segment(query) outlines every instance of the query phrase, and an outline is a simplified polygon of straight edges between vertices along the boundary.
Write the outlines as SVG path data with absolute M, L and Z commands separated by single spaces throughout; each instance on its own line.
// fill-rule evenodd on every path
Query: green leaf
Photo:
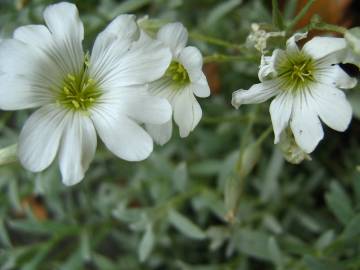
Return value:
M 5 246 L 7 247 L 11 247 L 12 245 L 10 240 L 9 235 L 5 226 L 4 221 L 1 217 L 0 222 L 0 243 Z
M 307 255 L 304 258 L 305 263 L 309 268 L 311 270 L 344 270 L 343 266 L 333 261 L 321 259 L 318 259 L 314 257 Z
M 269 241 L 270 239 L 268 235 L 262 232 L 248 229 L 242 229 L 237 232 L 235 242 L 241 252 L 249 256 L 270 261 L 273 261 L 272 255 L 269 250 Z
M 360 235 L 360 214 L 358 214 L 354 216 L 346 226 L 344 231 L 342 235 L 343 238 L 347 239 L 351 239 Z
M 114 9 L 109 17 L 112 18 L 113 18 L 123 13 L 128 13 L 133 12 L 141 8 L 150 3 L 151 3 L 151 0 L 126 0 L 128 1 L 123 1 L 121 4 L 117 5 L 115 9 Z
M 222 162 L 218 160 L 213 160 L 210 159 L 206 160 L 197 162 L 189 168 L 190 173 L 202 176 L 205 176 L 216 175 L 219 171 L 222 165 Z
M 272 200 L 279 195 L 279 187 L 278 180 L 282 170 L 284 166 L 284 159 L 282 156 L 281 152 L 276 148 L 275 147 L 270 161 L 266 171 L 265 170 L 264 182 L 261 189 L 261 199 L 263 202 L 267 202 Z
M 318 239 L 315 244 L 316 248 L 321 250 L 325 248 L 330 245 L 335 238 L 335 234 L 333 230 L 329 230 L 329 231 L 324 232 Z
M 51 235 L 55 233 L 67 233 L 75 232 L 79 228 L 75 225 L 68 225 L 56 222 L 48 221 L 44 221 L 38 222 L 31 220 L 25 220 L 21 221 L 9 221 L 9 224 L 13 229 L 21 231 L 26 233 L 41 234 L 46 234 Z
M 182 162 L 176 167 L 173 176 L 173 183 L 175 190 L 180 192 L 185 191 L 187 183 L 188 177 L 188 175 L 186 163 Z
M 148 225 L 142 238 L 138 248 L 138 255 L 141 262 L 143 262 L 147 260 L 153 249 L 155 244 L 155 237 L 153 231 L 152 224 L 151 224 L 149 225 Z
M 229 176 L 226 181 L 225 184 L 224 197 L 225 203 L 225 207 L 227 211 L 233 211 L 238 208 L 237 207 L 240 194 L 239 179 L 234 176 Z
M 330 185 L 330 192 L 327 193 L 325 197 L 328 206 L 331 210 L 333 213 L 341 223 L 346 224 L 349 222 L 354 215 L 353 209 L 352 208 L 350 199 L 346 193 L 340 185 L 336 182 L 332 182 Z
M 30 260 L 26 262 L 26 265 L 21 269 L 24 270 L 35 270 L 39 269 L 40 264 L 45 260 L 52 247 L 52 243 L 50 242 L 48 242 L 39 249 Z
M 283 269 L 284 265 L 284 256 L 281 251 L 275 238 L 274 237 L 270 237 L 268 243 L 269 254 L 270 254 L 272 259 L 278 270 Z
M 80 238 L 80 248 L 83 261 L 90 261 L 91 259 L 91 251 L 90 240 L 90 236 L 87 230 L 86 231 L 85 229 L 81 231 Z
M 177 229 L 183 234 L 189 238 L 201 240 L 206 238 L 206 235 L 204 231 L 186 217 L 181 214 L 175 210 L 171 209 L 168 216 L 169 218 L 169 222 Z
M 244 1 L 241 0 L 230 0 L 226 1 L 223 1 L 218 5 L 208 14 L 206 24 L 207 25 L 209 26 L 214 24 L 228 13 L 232 11 Z

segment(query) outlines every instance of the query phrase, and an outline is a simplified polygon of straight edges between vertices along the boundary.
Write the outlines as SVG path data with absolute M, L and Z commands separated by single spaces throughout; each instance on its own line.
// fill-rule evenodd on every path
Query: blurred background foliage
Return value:
M 260 53 L 245 44 L 253 22 L 266 23 L 270 28 L 272 20 L 271 1 L 267 0 L 199 0 L 195 1 L 185 0 L 80 0 L 74 1 L 78 6 L 86 31 L 85 48 L 90 49 L 96 35 L 117 15 L 123 13 L 135 13 L 140 19 L 147 14 L 151 20 L 144 24 L 153 30 L 163 22 L 180 21 L 190 30 L 190 43 L 199 47 L 205 56 L 205 69 L 212 91 L 211 98 L 200 100 L 203 110 L 203 118 L 196 130 L 186 139 L 180 139 L 176 129 L 171 141 L 163 147 L 156 147 L 149 159 L 139 163 L 130 163 L 116 158 L 101 145 L 85 179 L 75 187 L 64 187 L 56 164 L 42 173 L 34 174 L 27 172 L 16 162 L 0 168 L 0 269 L 40 270 L 45 269 L 73 270 L 82 269 L 117 269 L 244 270 L 306 270 L 360 270 L 360 124 L 356 117 L 360 115 L 360 101 L 359 86 L 347 93 L 354 106 L 355 118 L 346 133 L 336 133 L 326 128 L 326 136 L 312 156 L 312 161 L 306 161 L 299 165 L 291 165 L 284 160 L 278 147 L 274 146 L 267 104 L 242 107 L 238 112 L 230 106 L 231 93 L 238 88 L 247 88 L 258 81 L 257 75 Z M 0 0 L 0 34 L 2 38 L 9 37 L 15 28 L 23 24 L 43 23 L 42 12 L 45 6 L 57 1 L 45 0 Z M 356 24 L 357 1 L 319 1 L 299 23 L 298 27 L 306 26 L 313 13 L 320 13 L 324 20 L 349 27 Z M 0 113 L 0 146 L 4 147 L 16 142 L 20 130 L 30 111 Z M 286 21 L 291 21 L 306 1 L 289 0 L 279 2 Z M 332 15 L 336 3 L 336 17 Z

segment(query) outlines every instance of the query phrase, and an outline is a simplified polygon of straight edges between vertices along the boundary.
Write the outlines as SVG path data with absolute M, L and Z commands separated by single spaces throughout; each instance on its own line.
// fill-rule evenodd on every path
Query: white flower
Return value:
M 304 152 L 311 153 L 323 137 L 323 130 L 320 120 L 333 129 L 339 131 L 346 130 L 352 118 L 352 109 L 343 92 L 337 88 L 345 89 L 354 87 L 358 81 L 348 76 L 336 63 L 340 63 L 347 45 L 343 38 L 316 37 L 305 44 L 301 50 L 297 46 L 296 41 L 307 36 L 304 34 L 296 34 L 287 41 L 286 50 L 274 50 L 272 57 L 264 57 L 259 72 L 259 77 L 262 82 L 254 85 L 248 90 L 239 90 L 233 93 L 232 104 L 237 108 L 242 104 L 259 103 L 263 102 L 276 95 L 270 106 L 270 111 L 275 137 L 275 143 L 278 143 L 283 130 L 290 125 L 296 142 Z
M 166 46 L 170 48 L 172 53 L 172 61 L 164 76 L 150 85 L 150 91 L 153 95 L 167 98 L 172 106 L 175 123 L 179 126 L 180 136 L 187 137 L 192 130 L 196 127 L 200 120 L 202 115 L 202 111 L 200 106 L 195 97 L 208 97 L 211 93 L 205 76 L 202 71 L 202 56 L 200 52 L 197 48 L 191 46 L 185 47 L 188 39 L 188 32 L 181 23 L 171 23 L 162 27 L 157 34 L 157 39 L 163 42 Z M 157 143 L 164 144 L 170 139 L 172 132 L 172 119 L 163 125 L 146 125 L 147 129 Z
M 16 110 L 40 107 L 27 120 L 20 134 L 18 149 L 18 156 L 24 167 L 34 172 L 42 171 L 50 165 L 57 155 L 63 182 L 68 186 L 81 181 L 94 156 L 97 142 L 97 133 L 108 149 L 120 158 L 130 161 L 144 160 L 153 150 L 153 140 L 139 124 L 144 123 L 161 124 L 171 119 L 171 108 L 167 101 L 148 94 L 146 84 L 159 78 L 163 75 L 171 59 L 171 53 L 160 42 L 152 40 L 142 33 L 139 38 L 139 31 L 133 15 L 123 15 L 116 18 L 97 37 L 90 57 L 83 53 L 82 42 L 84 35 L 83 25 L 80 19 L 75 5 L 68 3 L 59 3 L 46 8 L 44 15 L 46 25 L 29 25 L 18 28 L 15 32 L 13 39 L 5 40 L 0 44 L 0 108 L 6 110 Z

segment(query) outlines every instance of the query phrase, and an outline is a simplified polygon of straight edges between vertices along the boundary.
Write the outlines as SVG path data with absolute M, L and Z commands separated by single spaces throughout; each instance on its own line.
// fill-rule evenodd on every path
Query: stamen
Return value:
M 64 78 L 63 85 L 58 98 L 57 103 L 62 105 L 70 109 L 74 110 L 78 110 L 87 111 L 98 99 L 102 94 L 98 87 L 96 83 L 93 79 L 88 77 L 88 72 L 87 72 L 89 65 L 89 60 L 85 57 L 83 70 L 78 74 L 69 74 Z
M 176 86 L 181 86 L 189 83 L 190 81 L 189 76 L 186 69 L 185 68 L 182 64 L 176 61 L 172 61 L 165 74 L 165 76 L 169 78 L 172 82 L 172 83 L 178 85 Z
M 288 86 L 288 89 L 295 90 L 300 89 L 304 89 L 304 85 L 311 83 L 315 80 L 314 75 L 315 70 L 313 60 L 308 56 L 301 53 L 294 55 L 290 55 L 280 66 L 280 78 L 281 76 Z

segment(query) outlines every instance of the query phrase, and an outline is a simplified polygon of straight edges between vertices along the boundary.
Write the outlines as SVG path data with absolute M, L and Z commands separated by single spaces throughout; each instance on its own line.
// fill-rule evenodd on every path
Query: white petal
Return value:
M 343 89 L 349 89 L 355 87 L 357 83 L 357 79 L 349 76 L 339 65 L 331 65 L 333 66 L 328 66 L 323 68 L 318 71 L 318 74 L 316 74 L 317 79 L 320 83 L 325 84 Z
M 170 48 L 174 56 L 177 57 L 180 53 L 182 49 L 184 49 L 188 39 L 188 33 L 185 27 L 180 23 L 169 23 L 164 26 L 158 31 L 157 38 Z
M 116 155 L 121 158 L 128 161 L 140 161 L 145 159 L 149 156 L 153 149 L 153 142 L 149 134 L 145 130 L 132 120 L 129 119 L 125 116 L 119 115 L 117 108 L 112 108 L 107 105 L 94 109 L 91 117 L 95 125 L 95 127 L 100 137 L 108 149 Z
M 97 142 L 95 128 L 90 118 L 86 115 L 80 112 L 72 112 L 67 115 L 67 122 L 61 144 L 59 155 L 59 164 L 62 177 L 62 182 L 66 185 L 74 185 L 81 181 L 84 177 L 84 175 L 90 164 L 95 154 L 96 146 Z
M 109 88 L 101 97 L 100 101 L 101 103 L 110 105 L 115 108 L 116 107 L 118 112 L 129 117 L 130 118 L 141 123 L 158 124 L 162 124 L 166 122 L 171 118 L 172 110 L 171 106 L 165 97 L 150 94 L 146 85 L 136 85 L 132 86 L 115 88 Z
M 181 90 L 182 92 L 176 96 L 175 100 L 174 111 L 174 119 L 176 123 L 179 127 L 180 135 L 182 137 L 187 137 L 192 130 L 196 127 L 200 120 L 202 116 L 202 111 L 200 106 L 193 94 L 191 88 L 186 88 Z
M 283 130 L 288 126 L 290 117 L 291 115 L 293 103 L 293 98 L 292 94 L 288 92 L 284 92 L 276 97 L 271 103 L 270 108 L 270 112 L 274 133 L 275 138 L 274 139 L 274 143 L 276 144 L 279 142 L 280 136 Z
M 124 99 L 121 110 L 127 114 L 131 118 L 141 123 L 158 124 L 162 124 L 170 120 L 172 115 L 172 110 L 171 106 L 168 101 L 164 98 L 153 96 L 141 96 L 139 97 Z
M 334 64 L 342 62 L 345 52 L 346 45 L 346 41 L 342 38 L 328 37 L 315 37 L 307 42 L 304 46 L 302 50 L 312 57 L 316 60 L 324 61 L 328 64 Z
M 207 80 L 206 76 L 202 73 L 200 77 L 197 82 L 192 83 L 192 86 L 194 94 L 199 97 L 206 97 L 210 96 L 210 89 Z
M 67 2 L 60 2 L 60 3 L 51 5 L 46 8 L 44 12 L 44 19 L 52 35 L 56 48 L 53 54 L 58 57 L 57 61 L 61 61 L 60 65 L 62 65 L 70 74 L 78 74 L 83 67 L 84 57 L 82 46 L 82 41 L 84 37 L 84 30 L 83 25 L 79 17 L 78 11 L 75 5 Z
M 106 78 L 104 78 L 104 82 L 107 86 L 118 87 L 148 83 L 159 79 L 164 74 L 170 63 L 171 59 L 171 55 L 170 50 L 161 43 L 150 38 L 143 32 L 141 32 L 139 40 L 133 43 L 132 47 L 130 49 L 116 64 L 118 66 L 108 73 Z
M 135 21 L 135 15 L 120 15 L 109 24 L 97 37 L 95 41 L 91 55 L 90 76 L 98 81 L 100 81 L 112 70 L 117 67 L 120 59 L 129 49 L 132 43 L 138 35 L 139 33 L 138 27 Z
M 31 87 L 30 82 L 22 77 L 18 76 L 13 76 L 6 74 L 0 76 L 0 108 L 3 110 L 16 110 L 32 108 L 40 107 L 40 106 L 51 103 L 53 101 L 53 97 L 41 89 L 35 90 Z
M 180 63 L 184 66 L 188 73 L 191 82 L 195 82 L 200 79 L 203 73 L 202 74 L 202 69 L 203 61 L 202 56 L 200 52 L 197 48 L 190 46 L 189 46 L 184 49 L 180 52 L 179 59 Z
M 26 122 L 20 134 L 18 152 L 19 159 L 23 166 L 29 170 L 35 172 L 42 171 L 50 165 L 56 156 L 59 146 L 61 137 L 66 123 L 66 111 L 55 105 L 48 105 L 39 109 L 32 114 Z
M 53 42 L 51 34 L 48 29 L 43 25 L 28 25 L 17 28 L 14 33 L 14 38 L 23 42 L 29 45 L 30 45 L 41 48 L 46 49 L 52 46 L 53 46 Z
M 309 93 L 304 93 L 302 92 L 297 95 L 294 100 L 293 110 L 290 125 L 295 138 L 296 143 L 307 153 L 311 153 L 322 139 L 324 135 L 320 120 L 317 115 L 315 108 L 314 102 L 312 98 Z
M 146 129 L 149 133 L 155 142 L 160 145 L 163 145 L 169 141 L 171 137 L 172 133 L 172 119 L 169 120 L 169 121 L 161 125 L 156 125 L 148 124 L 146 125 Z
M 174 87 L 172 85 L 172 81 L 165 78 L 164 78 L 157 80 L 149 84 L 149 92 L 151 95 L 155 95 L 157 96 L 166 98 L 170 103 L 171 104 L 173 105 L 172 100 L 173 102 L 173 97 L 176 96 L 177 92 L 175 90 L 174 92 Z
M 139 34 L 139 30 L 135 20 L 135 15 L 121 15 L 115 18 L 97 37 L 94 44 L 92 52 L 92 56 L 98 58 L 103 52 L 105 50 L 115 41 L 118 43 L 117 45 L 125 40 L 126 41 L 131 40 L 129 41 L 134 41 Z
M 0 47 L 0 93 L 1 97 L 0 102 L 0 108 L 8 110 L 13 110 L 37 107 L 54 101 L 56 94 L 52 91 L 53 87 L 58 87 L 57 83 L 60 81 L 58 69 L 53 64 L 49 58 L 39 49 L 25 44 L 14 39 L 1 42 Z
M 239 108 L 241 104 L 254 104 L 261 103 L 267 100 L 277 94 L 278 94 L 281 89 L 281 84 L 279 81 L 275 80 L 268 80 L 270 81 L 265 81 L 259 84 L 256 84 L 252 86 L 249 90 L 238 90 L 232 93 L 232 104 L 235 108 Z
M 339 131 L 345 131 L 348 127 L 351 121 L 352 117 L 352 108 L 350 104 L 347 100 L 345 95 L 342 91 L 328 85 L 318 84 L 312 91 L 313 98 L 317 106 L 316 107 L 317 112 L 324 123 L 333 129 Z
M 291 37 L 287 40 L 286 45 L 288 53 L 289 52 L 298 52 L 299 50 L 298 46 L 297 45 L 297 41 L 298 41 L 307 37 L 307 32 L 303 33 L 296 33 Z

